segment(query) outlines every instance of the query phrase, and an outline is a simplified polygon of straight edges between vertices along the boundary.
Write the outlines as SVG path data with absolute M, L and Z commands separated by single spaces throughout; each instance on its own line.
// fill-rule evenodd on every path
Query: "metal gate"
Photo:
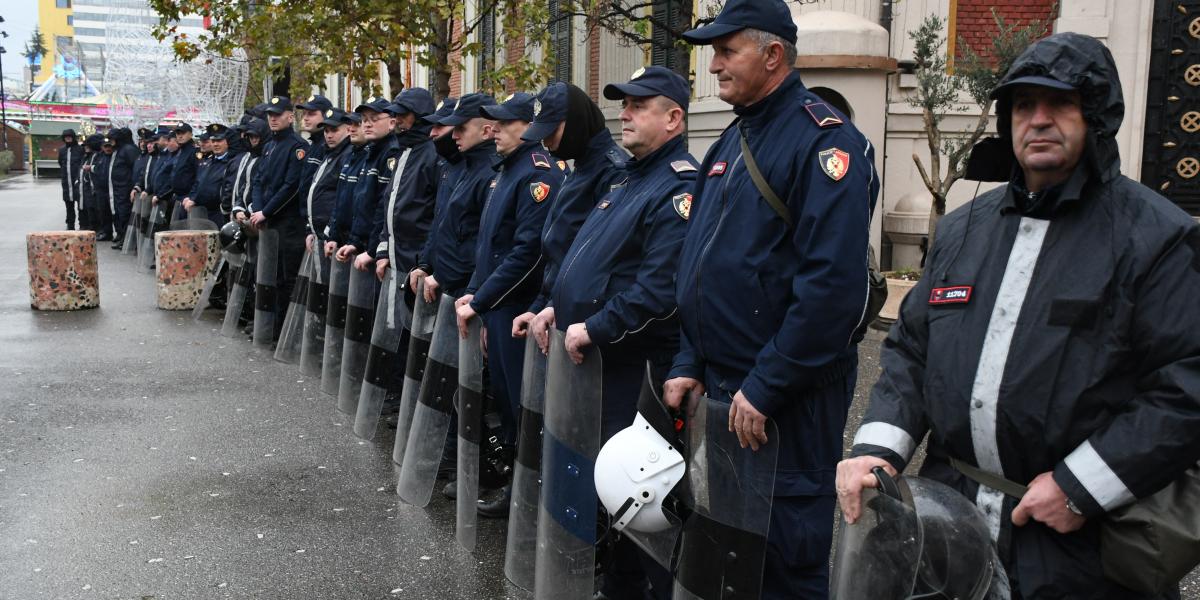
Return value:
M 1200 216 L 1200 1 L 1156 0 L 1153 29 L 1142 170 L 1142 183 L 1160 192 L 1193 216 Z

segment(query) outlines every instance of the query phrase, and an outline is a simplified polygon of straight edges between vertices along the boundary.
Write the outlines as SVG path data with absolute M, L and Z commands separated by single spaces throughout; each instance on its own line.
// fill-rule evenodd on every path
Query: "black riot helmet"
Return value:
M 863 489 L 863 509 L 861 518 L 851 526 L 842 519 L 831 585 L 831 598 L 838 600 L 876 599 L 881 600 L 904 600 L 916 598 L 955 600 L 982 600 L 990 588 L 994 569 L 992 543 L 985 519 L 976 506 L 960 493 L 942 483 L 916 476 L 902 476 L 893 480 L 881 467 L 873 471 L 880 482 L 880 490 Z
M 223 250 L 232 254 L 244 254 L 246 249 L 246 242 L 247 234 L 245 230 L 245 226 L 239 221 L 233 220 L 222 226 L 219 232 L 219 240 Z

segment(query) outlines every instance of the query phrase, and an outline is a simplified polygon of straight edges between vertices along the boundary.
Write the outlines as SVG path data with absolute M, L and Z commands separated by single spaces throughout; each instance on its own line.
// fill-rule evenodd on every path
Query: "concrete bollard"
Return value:
M 156 271 L 157 283 L 157 308 L 165 310 L 192 310 L 198 301 L 206 279 L 216 267 L 219 255 L 218 231 L 188 231 L 159 232 L 155 236 Z
M 99 307 L 99 285 L 96 249 L 96 234 L 92 231 L 48 231 L 27 233 L 27 258 L 30 283 L 30 300 L 33 310 L 66 311 Z

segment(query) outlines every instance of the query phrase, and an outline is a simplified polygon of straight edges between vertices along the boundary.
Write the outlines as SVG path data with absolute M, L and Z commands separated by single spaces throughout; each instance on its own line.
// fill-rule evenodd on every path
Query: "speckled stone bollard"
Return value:
M 157 305 L 160 310 L 192 310 L 199 299 L 206 279 L 216 267 L 219 255 L 218 231 L 174 231 L 157 233 L 155 237 L 157 288 Z
M 91 231 L 48 231 L 27 233 L 27 258 L 30 283 L 30 295 L 31 307 L 36 310 L 55 311 L 65 311 L 95 308 L 99 306 L 99 284 L 96 251 L 96 233 Z

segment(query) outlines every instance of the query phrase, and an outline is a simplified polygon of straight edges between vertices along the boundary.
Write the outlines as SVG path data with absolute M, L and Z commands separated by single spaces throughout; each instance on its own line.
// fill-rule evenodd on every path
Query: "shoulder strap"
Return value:
M 737 126 L 743 160 L 754 183 L 759 192 L 771 207 L 785 222 L 790 228 L 793 224 L 790 211 L 770 186 L 760 171 L 748 145 L 745 135 L 739 122 Z
M 990 472 L 981 469 L 952 457 L 948 457 L 952 467 L 977 483 L 996 490 L 1019 500 L 1026 494 L 1027 487 Z

